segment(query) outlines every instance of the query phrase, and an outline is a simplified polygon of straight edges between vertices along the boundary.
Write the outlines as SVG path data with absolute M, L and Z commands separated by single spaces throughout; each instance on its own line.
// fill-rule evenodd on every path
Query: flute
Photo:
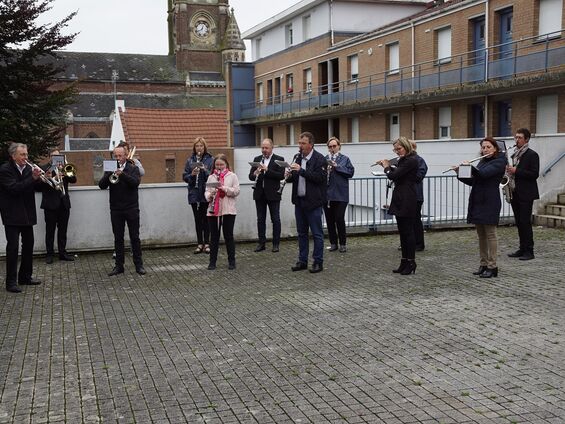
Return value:
M 490 153 L 473 159 L 466 162 L 470 163 L 469 164 L 480 160 L 487 157 L 491 155 Z M 441 173 L 446 173 L 450 171 L 455 171 L 455 166 L 453 166 L 444 171 Z

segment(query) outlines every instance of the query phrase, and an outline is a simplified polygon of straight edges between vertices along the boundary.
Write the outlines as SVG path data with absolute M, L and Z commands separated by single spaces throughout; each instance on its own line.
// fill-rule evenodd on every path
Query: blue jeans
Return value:
M 322 212 L 323 208 L 319 207 L 311 210 L 306 210 L 302 208 L 300 199 L 298 199 L 298 204 L 295 205 L 295 216 L 298 235 L 299 247 L 299 253 L 298 262 L 306 264 L 308 263 L 309 246 L 309 230 L 311 231 L 314 241 L 313 259 L 314 263 L 323 264 L 323 249 L 324 251 L 323 241 Z

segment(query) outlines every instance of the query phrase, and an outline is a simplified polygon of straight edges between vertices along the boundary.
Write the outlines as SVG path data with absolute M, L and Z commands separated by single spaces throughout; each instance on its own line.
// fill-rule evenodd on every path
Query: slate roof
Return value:
M 128 107 L 126 102 L 126 109 L 121 116 L 126 140 L 134 145 L 139 149 L 172 148 L 189 148 L 196 137 L 201 136 L 205 138 L 209 147 L 227 147 L 227 115 L 224 109 L 183 109 L 179 110 L 163 109 L 145 109 Z

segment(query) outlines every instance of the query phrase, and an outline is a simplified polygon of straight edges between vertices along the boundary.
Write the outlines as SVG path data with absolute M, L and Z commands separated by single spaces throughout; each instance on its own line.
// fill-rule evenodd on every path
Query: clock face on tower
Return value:
M 208 22 L 203 20 L 198 20 L 194 28 L 194 30 L 195 34 L 199 37 L 204 38 L 208 36 L 210 31 L 209 23 Z

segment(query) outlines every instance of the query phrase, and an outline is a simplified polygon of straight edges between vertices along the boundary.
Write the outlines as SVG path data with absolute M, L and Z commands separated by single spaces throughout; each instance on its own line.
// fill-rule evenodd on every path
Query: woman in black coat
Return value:
M 477 167 L 473 166 L 471 172 L 471 178 L 459 178 L 459 167 L 454 168 L 460 181 L 472 187 L 469 197 L 467 223 L 475 224 L 478 235 L 480 254 L 480 267 L 474 274 L 484 278 L 496 277 L 498 273 L 497 260 L 497 228 L 501 207 L 501 198 L 499 185 L 505 173 L 506 157 L 500 150 L 496 140 L 486 136 L 481 142 L 481 156 L 489 155 L 479 161 Z
M 418 198 L 416 188 L 419 163 L 417 157 L 409 140 L 403 136 L 393 142 L 393 150 L 399 157 L 398 163 L 396 167 L 392 167 L 389 160 L 383 160 L 376 162 L 383 166 L 386 177 L 394 182 L 394 188 L 391 201 L 389 208 L 389 213 L 395 215 L 400 236 L 400 240 L 402 255 L 401 263 L 398 269 L 392 271 L 404 275 L 414 274 L 416 269 L 415 254 L 416 247 L 415 245 L 414 222 L 418 214 Z

